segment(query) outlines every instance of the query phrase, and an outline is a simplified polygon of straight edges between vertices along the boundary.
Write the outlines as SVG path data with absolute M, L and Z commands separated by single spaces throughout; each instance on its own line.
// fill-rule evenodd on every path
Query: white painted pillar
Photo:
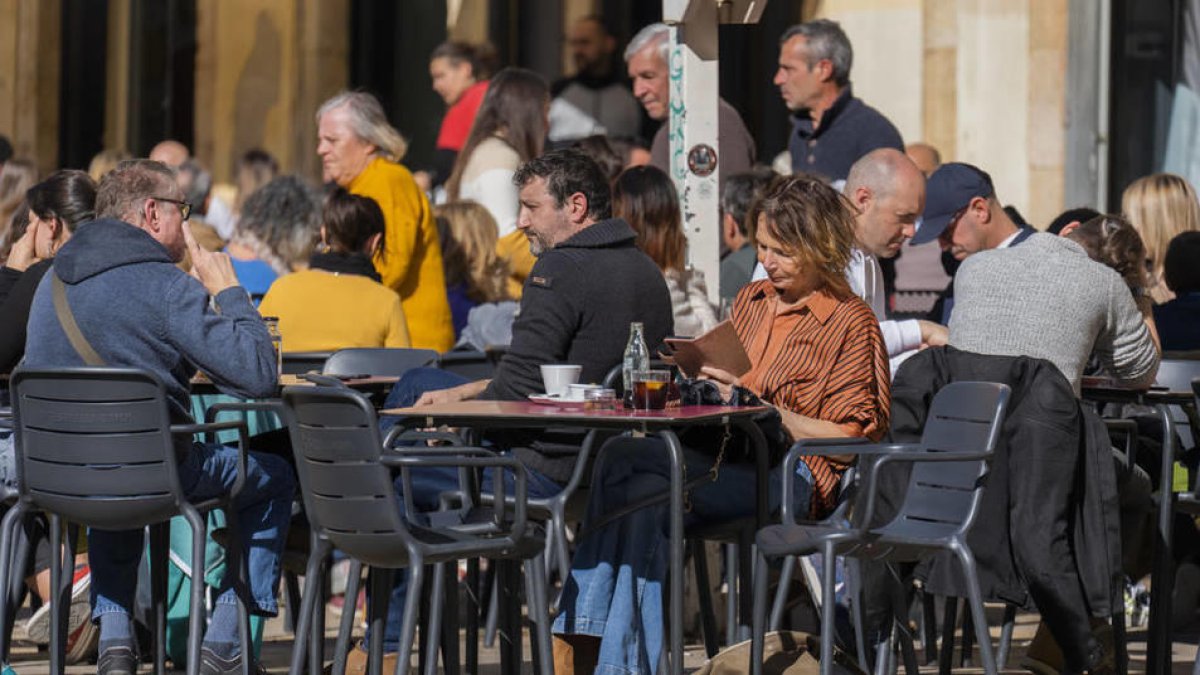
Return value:
M 680 195 L 683 225 L 688 241 L 688 264 L 704 274 L 711 303 L 718 304 L 720 233 L 719 202 L 719 177 L 721 169 L 721 150 L 718 135 L 719 72 L 718 67 L 718 23 L 756 23 L 767 0 L 663 0 L 663 21 L 671 26 L 669 54 L 669 144 L 670 174 Z

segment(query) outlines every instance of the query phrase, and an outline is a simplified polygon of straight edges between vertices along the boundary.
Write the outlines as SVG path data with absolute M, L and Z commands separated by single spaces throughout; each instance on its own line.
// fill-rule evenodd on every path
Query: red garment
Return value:
M 447 149 L 458 152 L 464 147 L 479 108 L 486 93 L 489 81 L 485 80 L 469 87 L 455 103 L 451 105 L 442 121 L 436 145 L 437 149 Z

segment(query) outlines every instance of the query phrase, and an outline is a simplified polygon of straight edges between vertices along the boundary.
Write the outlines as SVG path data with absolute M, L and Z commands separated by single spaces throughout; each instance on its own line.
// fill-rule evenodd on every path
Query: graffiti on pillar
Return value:
M 684 61 L 686 57 L 682 46 L 675 42 L 670 52 L 669 67 L 670 101 L 669 106 L 669 134 L 670 166 L 675 180 L 681 181 L 686 178 L 686 166 L 684 140 L 684 128 L 686 120 L 686 109 L 684 103 Z

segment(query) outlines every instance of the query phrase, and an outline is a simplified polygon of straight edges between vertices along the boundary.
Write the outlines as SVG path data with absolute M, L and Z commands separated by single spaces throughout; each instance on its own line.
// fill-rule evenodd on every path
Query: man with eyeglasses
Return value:
M 929 178 L 926 187 L 926 200 L 920 227 L 911 241 L 912 245 L 924 244 L 935 240 L 959 262 L 976 253 L 985 250 L 1010 247 L 1020 243 L 1036 232 L 1035 228 L 1015 223 L 998 200 L 990 175 L 971 164 L 954 162 L 941 165 Z M 948 326 L 954 304 L 954 281 L 953 278 L 933 309 L 930 318 Z
M 27 331 L 25 368 L 97 366 L 142 368 L 155 374 L 166 386 L 173 423 L 190 423 L 189 382 L 196 370 L 203 370 L 223 392 L 250 399 L 273 396 L 277 386 L 277 363 L 270 335 L 245 290 L 239 286 L 227 254 L 202 250 L 184 224 L 191 212 L 169 167 L 153 160 L 123 161 L 99 183 L 95 207 L 97 220 L 82 224 L 58 253 L 34 295 Z M 290 517 L 295 484 L 291 469 L 281 457 L 249 453 L 245 466 L 245 485 L 235 500 L 249 572 L 250 612 L 268 616 L 275 615 L 281 553 Z M 138 565 L 144 545 L 142 529 L 127 531 L 88 531 L 93 590 L 93 620 L 100 624 L 98 673 L 132 675 L 137 665 L 131 620 Z M 226 494 L 238 477 L 239 452 L 235 448 L 194 442 L 190 437 L 175 439 L 181 487 L 191 500 L 204 500 Z M 222 583 L 201 652 L 200 672 L 207 675 L 240 672 L 242 655 L 237 635 L 237 600 L 229 579 Z M 177 267 L 187 253 L 192 261 L 191 275 Z

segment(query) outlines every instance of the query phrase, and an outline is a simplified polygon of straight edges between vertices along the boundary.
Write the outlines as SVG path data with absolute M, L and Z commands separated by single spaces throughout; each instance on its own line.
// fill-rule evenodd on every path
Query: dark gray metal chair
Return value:
M 754 623 L 750 670 L 757 675 L 763 671 L 763 639 L 767 616 L 767 559 L 816 553 L 823 554 L 822 598 L 834 598 L 834 555 L 893 561 L 917 561 L 939 550 L 950 550 L 959 559 L 967 582 L 973 622 L 986 674 L 994 675 L 996 671 L 974 560 L 965 539 L 977 511 L 988 467 L 1001 427 L 1009 393 L 1008 386 L 992 383 L 960 382 L 947 385 L 934 398 L 920 444 L 819 446 L 810 448 L 799 442 L 785 458 L 783 473 L 783 524 L 761 529 L 756 538 L 760 555 L 755 576 Z M 866 502 L 851 524 L 830 522 L 799 524 L 792 518 L 793 474 L 801 455 L 875 455 L 876 461 L 861 469 L 862 489 L 857 498 Z M 895 516 L 884 525 L 873 525 L 876 478 L 881 468 L 894 463 L 909 463 L 913 465 L 904 500 Z M 832 603 L 824 602 L 822 614 L 821 667 L 823 675 L 833 672 L 834 625 Z
M 443 370 L 457 374 L 471 381 L 490 378 L 494 374 L 497 362 L 489 353 L 475 350 L 453 350 L 440 354 L 437 365 Z
M 388 348 L 348 348 L 335 351 L 325 362 L 321 373 L 327 375 L 341 376 L 354 375 L 389 376 L 401 376 L 410 369 L 419 367 L 436 366 L 439 356 L 438 351 L 427 349 Z
M 443 596 L 447 562 L 479 557 L 498 561 L 503 609 L 511 620 L 517 610 L 513 562 L 523 561 L 530 619 L 536 626 L 534 659 L 543 675 L 552 674 L 547 591 L 541 556 L 545 540 L 538 527 L 526 521 L 526 474 L 518 461 L 481 448 L 384 447 L 373 408 L 363 395 L 340 387 L 288 387 L 283 393 L 284 415 L 292 440 L 309 525 L 320 535 L 311 554 L 306 578 L 320 579 L 333 547 L 370 566 L 369 580 L 371 641 L 368 673 L 379 675 L 382 663 L 382 637 L 394 570 L 407 567 L 410 575 L 409 598 L 419 598 L 425 581 L 425 565 L 433 565 L 432 597 Z M 400 471 L 407 495 L 411 495 L 411 469 L 437 466 L 510 471 L 515 475 L 515 495 L 510 507 L 502 480 L 497 480 L 495 505 L 487 509 L 469 501 L 456 509 L 418 514 L 409 502 L 405 515 L 400 515 L 393 486 L 393 470 Z M 291 675 L 300 675 L 308 641 L 323 639 L 309 633 L 318 598 L 314 583 L 305 590 L 291 666 Z M 405 603 L 396 675 L 408 672 L 420 602 Z M 442 605 L 434 602 L 428 622 L 426 673 L 435 673 Z M 501 659 L 520 665 L 520 639 L 510 634 Z
M 282 357 L 282 373 L 297 375 L 312 371 L 321 372 L 332 353 L 327 351 L 314 351 L 310 352 L 283 352 Z
M 49 517 L 51 542 L 62 542 L 64 520 L 76 526 L 110 530 L 150 529 L 151 582 L 156 634 L 156 672 L 165 672 L 166 585 L 170 518 L 182 514 L 192 527 L 192 560 L 204 560 L 206 513 L 215 508 L 225 508 L 232 541 L 240 541 L 236 511 L 226 507 L 241 490 L 245 476 L 245 425 L 238 421 L 207 424 L 171 424 L 165 387 L 151 372 L 122 368 L 71 368 L 50 370 L 18 369 L 12 378 L 19 499 L 0 524 L 0 580 L 9 578 L 10 547 L 23 517 L 33 511 L 44 511 Z M 184 496 L 177 473 L 176 440 L 190 443 L 193 434 L 237 429 L 242 458 L 234 485 L 226 497 L 193 503 Z M 53 589 L 50 673 L 63 673 L 67 616 L 62 609 L 69 602 L 72 574 L 62 572 L 74 567 L 74 531 L 63 556 L 52 556 L 51 585 Z M 192 580 L 187 672 L 192 675 L 199 672 L 199 655 L 204 626 L 204 581 L 199 575 Z M 236 545 L 229 547 L 230 568 L 236 571 L 243 653 L 250 654 L 249 621 L 245 601 L 245 557 Z M 6 615 L 6 593 L 0 593 L 0 617 Z M 243 675 L 250 675 L 250 659 L 243 659 Z

